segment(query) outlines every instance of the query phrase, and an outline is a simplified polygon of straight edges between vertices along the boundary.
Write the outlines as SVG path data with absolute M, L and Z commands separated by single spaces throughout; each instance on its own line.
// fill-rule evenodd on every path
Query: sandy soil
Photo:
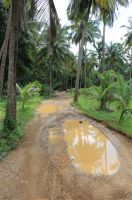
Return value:
M 19 148 L 8 155 L 0 164 L 0 200 L 132 200 L 132 141 L 119 133 L 109 130 L 105 126 L 87 118 L 76 110 L 71 105 L 71 98 L 62 93 L 52 100 L 48 100 L 43 102 L 36 111 L 36 115 L 32 121 L 28 124 L 25 137 L 21 143 Z M 86 175 L 78 171 L 72 164 L 67 152 L 67 147 L 63 135 L 64 135 L 62 127 L 64 120 L 71 118 L 85 120 L 87 120 L 102 131 L 110 140 L 116 148 L 118 152 L 121 165 L 119 171 L 115 174 L 111 176 L 98 176 Z M 40 112 L 41 106 L 46 103 L 55 103 L 60 109 L 55 111 L 54 113 L 44 114 Z M 58 131 L 59 139 L 53 144 L 49 142 L 48 136 L 49 132 L 48 129 L 53 126 L 57 127 L 61 131 Z

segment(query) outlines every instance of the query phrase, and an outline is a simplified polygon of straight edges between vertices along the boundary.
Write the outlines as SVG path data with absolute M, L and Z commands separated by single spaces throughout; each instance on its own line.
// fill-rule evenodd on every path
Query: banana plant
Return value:
M 18 94 L 21 100 L 22 104 L 22 109 L 24 109 L 24 107 L 28 100 L 31 99 L 32 96 L 35 95 L 39 94 L 39 93 L 41 90 L 41 84 L 37 81 L 33 81 L 35 82 L 32 82 L 28 84 L 22 88 L 17 84 L 16 85 L 17 94 Z

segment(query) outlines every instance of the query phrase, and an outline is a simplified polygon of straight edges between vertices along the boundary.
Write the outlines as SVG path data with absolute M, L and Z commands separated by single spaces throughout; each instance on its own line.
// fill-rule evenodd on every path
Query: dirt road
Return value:
M 132 141 L 117 133 L 108 129 L 102 125 L 94 121 L 87 118 L 81 114 L 71 106 L 71 98 L 61 94 L 52 100 L 45 101 L 37 108 L 36 115 L 32 121 L 28 124 L 25 137 L 21 143 L 19 148 L 8 155 L 0 164 L 0 200 L 132 200 Z M 74 159 L 69 156 L 69 152 L 73 152 L 70 145 L 69 151 L 65 137 L 64 122 L 69 119 L 83 121 L 87 122 L 99 130 L 103 132 L 105 136 L 109 139 L 117 151 L 120 164 L 117 171 L 112 175 L 96 175 L 84 173 L 75 166 Z M 79 158 L 84 157 L 88 157 L 82 154 Z M 93 153 L 91 151 L 91 158 L 93 157 Z M 76 143 L 73 145 L 77 145 L 77 139 Z

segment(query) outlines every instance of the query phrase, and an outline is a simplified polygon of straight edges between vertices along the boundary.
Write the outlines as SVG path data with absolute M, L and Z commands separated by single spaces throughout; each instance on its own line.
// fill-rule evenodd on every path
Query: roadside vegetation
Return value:
M 68 18 L 70 22 L 68 26 L 61 26 L 60 20 L 53 0 L 30 0 L 26 1 L 14 0 L 2 0 L 0 3 L 0 20 L 1 24 L 0 35 L 0 157 L 3 157 L 8 151 L 16 146 L 19 139 L 23 134 L 25 124 L 32 116 L 36 107 L 40 100 L 46 97 L 50 98 L 56 91 L 74 91 L 74 103 L 89 116 L 104 122 L 108 124 L 112 127 L 125 133 L 130 136 L 132 133 L 132 58 L 132 18 L 129 19 L 129 25 L 121 27 L 127 31 L 123 39 L 119 44 L 118 42 L 107 44 L 105 40 L 106 33 L 106 26 L 113 27 L 116 14 L 118 17 L 117 8 L 129 6 L 129 0 L 118 0 L 114 1 L 108 0 L 101 1 L 71 0 L 67 9 Z M 71 44 L 76 44 L 78 48 L 78 56 L 71 51 Z M 90 50 L 88 43 L 93 47 Z M 101 30 L 101 23 L 103 26 L 103 30 Z
M 11 130 L 11 128 L 10 127 L 10 131 L 6 130 L 6 125 L 4 128 L 3 121 L 5 117 L 6 99 L 2 99 L 0 102 L 0 160 L 11 150 L 15 148 L 16 148 L 19 143 L 19 140 L 24 136 L 25 130 L 26 125 L 29 120 L 34 116 L 37 105 L 44 99 L 40 96 L 35 96 L 28 100 L 23 110 L 22 108 L 22 104 L 21 100 L 18 100 L 17 103 L 17 125 L 15 130 Z
M 131 137 L 132 137 L 132 120 L 131 115 L 126 116 L 123 120 L 119 120 L 121 112 L 120 111 L 117 107 L 118 107 L 117 103 L 112 103 L 109 105 L 109 109 L 113 111 L 98 111 L 98 107 L 100 102 L 95 99 L 83 96 L 81 96 L 76 104 L 77 107 L 87 115 L 87 116 L 100 122 L 102 122 L 115 130 L 120 131 L 120 132 L 125 134 Z M 132 110 L 132 103 L 131 101 L 130 107 Z

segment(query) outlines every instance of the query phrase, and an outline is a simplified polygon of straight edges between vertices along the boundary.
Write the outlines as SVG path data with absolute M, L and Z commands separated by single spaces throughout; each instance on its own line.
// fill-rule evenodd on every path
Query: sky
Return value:
M 119 7 L 119 9 L 117 13 L 117 18 L 114 23 L 114 26 L 111 28 L 106 27 L 106 43 L 108 43 L 108 45 L 111 41 L 114 42 L 121 42 L 122 40 L 122 38 L 126 32 L 126 30 L 125 28 L 121 28 L 122 25 L 128 25 L 128 21 L 129 17 L 132 17 L 132 2 L 127 8 Z M 62 26 L 68 24 L 67 12 L 66 12 L 68 4 L 69 4 L 70 0 L 54 0 L 55 5 L 58 13 L 58 15 L 60 19 Z M 78 48 L 74 45 L 72 45 L 72 51 L 76 54 L 78 50 Z

